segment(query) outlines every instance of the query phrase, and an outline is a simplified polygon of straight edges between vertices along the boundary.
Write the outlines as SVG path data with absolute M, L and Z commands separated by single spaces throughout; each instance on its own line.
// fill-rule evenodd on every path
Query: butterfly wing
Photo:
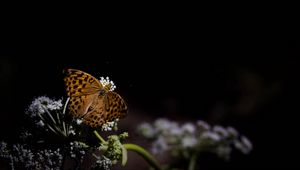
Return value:
M 73 97 L 85 95 L 89 95 L 91 94 L 98 93 L 103 87 L 99 81 L 99 80 L 89 74 L 79 70 L 73 69 L 68 69 L 64 70 L 65 77 L 64 79 L 68 96 Z
M 88 111 L 92 106 L 95 100 L 96 101 L 98 97 L 98 94 L 96 93 L 88 95 L 75 96 L 71 97 L 70 96 L 69 105 L 69 110 L 72 115 L 76 118 L 81 118 L 88 113 Z
M 93 128 L 103 125 L 105 122 L 106 124 L 107 116 L 105 109 L 104 98 L 104 97 L 99 95 L 98 94 L 97 99 L 94 100 L 89 109 L 87 114 L 84 116 L 83 123 L 91 127 L 95 127 Z
M 98 93 L 102 88 L 102 86 L 98 80 L 94 77 L 89 74 L 79 70 L 73 69 L 68 69 L 64 70 L 65 77 L 64 79 L 67 93 L 70 98 L 69 105 L 69 109 L 71 113 L 74 117 L 79 118 L 83 117 L 85 115 L 92 104 L 96 99 L 98 97 Z
M 127 115 L 127 110 L 128 112 L 127 106 L 125 102 L 120 95 L 114 92 L 110 91 L 106 93 L 105 100 L 105 108 L 107 116 L 107 121 L 112 121 L 118 118 L 118 119 L 123 118 Z
M 113 120 L 122 118 L 126 116 L 127 114 L 127 106 L 122 98 L 117 93 L 109 91 L 103 96 L 99 95 L 96 101 L 93 102 L 89 110 L 91 110 L 84 117 L 84 123 L 88 125 L 88 126 L 95 127 L 101 126 L 105 123 L 113 121 Z
M 89 74 L 79 70 L 73 69 L 68 69 L 64 71 L 65 75 L 64 79 L 67 93 L 70 98 L 69 105 L 69 109 L 71 113 L 74 117 L 79 118 L 83 118 L 84 123 L 92 127 L 97 127 L 103 125 L 104 123 L 112 121 L 118 118 L 122 118 L 126 116 L 127 112 L 127 107 L 124 101 L 119 94 L 107 90 L 103 96 L 98 93 L 103 89 L 103 85 L 99 81 L 99 80 Z

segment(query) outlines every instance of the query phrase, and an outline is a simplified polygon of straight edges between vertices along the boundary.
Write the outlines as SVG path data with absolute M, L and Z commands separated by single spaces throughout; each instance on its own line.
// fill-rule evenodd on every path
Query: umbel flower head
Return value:
M 240 135 L 233 127 L 229 127 L 225 128 L 218 125 L 212 126 L 205 122 L 201 120 L 195 123 L 188 122 L 181 125 L 176 122 L 165 119 L 157 119 L 153 124 L 147 123 L 143 123 L 138 126 L 138 132 L 145 137 L 154 140 L 152 147 L 152 152 L 155 154 L 161 153 L 165 151 L 170 151 L 174 155 L 180 155 L 186 158 L 188 158 L 195 154 L 202 152 L 208 152 L 213 153 L 226 160 L 230 160 L 230 155 L 233 149 L 239 150 L 244 154 L 248 154 L 253 148 L 251 143 L 249 139 L 244 135 Z
M 57 100 L 50 99 L 49 97 L 45 96 L 41 96 L 36 98 L 35 98 L 30 105 L 28 109 L 25 113 L 31 117 L 31 118 L 35 118 L 42 114 L 46 113 L 48 111 L 62 110 L 61 109 L 63 105 L 61 99 L 56 101 Z

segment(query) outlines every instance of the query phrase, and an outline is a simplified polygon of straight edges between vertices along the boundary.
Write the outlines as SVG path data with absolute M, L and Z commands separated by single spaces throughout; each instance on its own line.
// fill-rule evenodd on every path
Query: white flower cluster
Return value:
M 104 131 L 110 131 L 115 128 L 117 127 L 117 122 L 118 124 L 119 119 L 117 119 L 113 120 L 115 121 L 107 122 L 101 126 L 101 130 Z
M 0 157 L 5 158 L 9 158 L 9 150 L 7 148 L 7 143 L 3 141 L 1 141 L 0 144 Z
M 61 152 L 59 148 L 55 150 L 51 150 L 49 149 L 33 151 L 34 150 L 29 149 L 24 145 L 18 144 L 14 144 L 10 149 L 5 142 L 1 142 L 0 145 L 0 157 L 9 159 L 11 167 L 11 169 L 15 169 L 16 165 L 18 167 L 22 167 L 25 169 L 38 169 L 53 170 L 57 170 L 61 169 L 63 161 L 63 157 Z
M 75 158 L 80 160 L 80 162 L 82 162 L 85 154 L 86 154 L 85 147 L 80 143 L 76 141 L 72 142 L 70 142 L 69 149 L 69 153 L 71 158 Z
M 110 170 L 111 167 L 113 163 L 112 162 L 110 159 L 104 156 L 98 156 L 94 155 L 96 159 L 96 164 L 92 167 L 96 169 Z
M 100 77 L 100 82 L 103 86 L 104 87 L 108 85 L 110 86 L 109 92 L 110 91 L 114 91 L 116 87 L 113 81 L 110 80 L 109 77 L 103 78 L 105 77 Z
M 75 130 L 72 125 L 73 122 L 68 121 L 65 111 L 66 111 L 66 106 L 68 101 L 67 99 L 66 103 L 63 108 L 62 100 L 55 100 L 45 96 L 41 96 L 34 99 L 28 108 L 25 113 L 30 117 L 37 127 L 39 127 L 43 129 L 48 132 L 53 132 L 56 134 L 62 135 L 65 137 L 71 135 L 75 136 L 76 134 Z
M 249 139 L 244 136 L 239 134 L 233 127 L 229 127 L 225 128 L 219 125 L 211 126 L 207 123 L 203 121 L 199 121 L 194 124 L 189 122 L 181 125 L 176 122 L 165 119 L 157 119 L 153 124 L 147 123 L 143 123 L 138 126 L 138 132 L 147 138 L 155 140 L 154 141 L 151 149 L 154 154 L 163 152 L 164 151 L 170 151 L 177 155 L 179 154 L 189 156 L 195 152 L 208 152 L 217 154 L 218 156 L 227 160 L 229 159 L 233 148 L 241 151 L 242 153 L 247 154 L 252 150 L 252 145 Z
M 31 104 L 26 112 L 30 117 L 36 117 L 39 115 L 37 114 L 42 114 L 46 112 L 48 110 L 52 111 L 54 110 L 58 110 L 62 109 L 63 103 L 62 105 L 62 100 L 56 100 L 58 101 L 53 100 L 48 97 L 44 96 L 42 96 L 33 100 Z

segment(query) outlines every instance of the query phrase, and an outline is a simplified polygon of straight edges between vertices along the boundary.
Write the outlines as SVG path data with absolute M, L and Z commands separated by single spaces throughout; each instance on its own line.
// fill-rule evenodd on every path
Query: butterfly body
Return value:
M 97 127 L 102 125 L 113 120 L 125 117 L 127 113 L 127 106 L 124 101 L 120 95 L 112 91 L 110 91 L 111 85 L 110 83 L 104 85 L 97 79 L 89 74 L 79 70 L 73 69 L 64 70 L 65 75 L 64 79 L 67 93 L 70 98 L 69 107 L 70 113 L 76 118 L 82 118 L 84 123 L 92 127 Z

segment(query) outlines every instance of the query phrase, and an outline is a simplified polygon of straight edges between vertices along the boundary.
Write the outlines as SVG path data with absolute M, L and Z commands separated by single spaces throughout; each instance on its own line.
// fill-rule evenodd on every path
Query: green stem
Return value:
M 125 145 L 121 145 L 122 147 L 122 162 L 121 163 L 124 167 L 126 165 L 128 157 L 127 153 L 127 149 L 123 146 Z
M 61 124 L 60 116 L 58 111 L 56 111 L 56 116 L 58 124 L 58 125 L 62 125 Z
M 190 159 L 189 164 L 188 170 L 195 170 L 196 166 L 197 154 L 194 153 Z
M 65 114 L 67 105 L 70 99 L 69 97 L 68 97 L 64 106 L 63 113 L 64 114 Z
M 94 131 L 93 131 L 96 136 L 101 142 L 102 143 L 107 143 L 100 135 L 95 129 Z
M 50 119 L 51 119 L 54 124 L 57 124 L 55 120 L 51 114 L 45 106 L 41 105 L 44 110 L 48 115 Z
M 67 137 L 69 134 L 69 126 L 66 127 L 65 123 L 63 120 L 62 123 L 63 129 Z M 67 115 L 65 113 L 66 111 L 67 105 L 70 99 L 69 97 L 68 97 L 64 106 L 63 111 L 63 115 Z
M 147 151 L 143 148 L 135 144 L 124 144 L 124 147 L 128 150 L 134 151 L 135 152 L 142 156 L 155 170 L 162 170 L 162 169 L 159 164 L 153 156 Z
M 90 146 L 83 142 L 79 141 L 76 141 L 85 148 L 91 147 Z

